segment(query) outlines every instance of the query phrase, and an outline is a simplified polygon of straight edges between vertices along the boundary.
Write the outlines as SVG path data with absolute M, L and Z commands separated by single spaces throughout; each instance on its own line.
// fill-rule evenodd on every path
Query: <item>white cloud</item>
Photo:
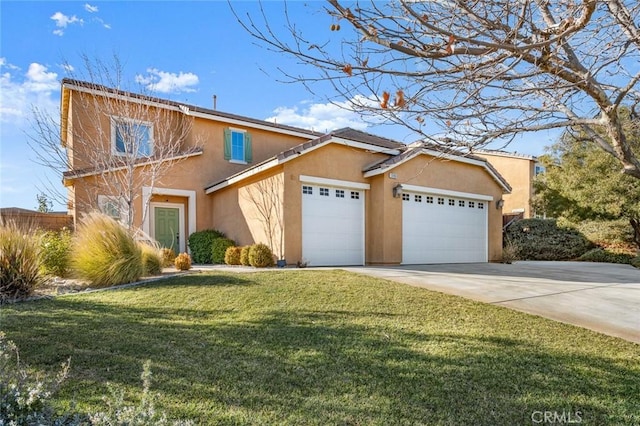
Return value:
M 84 8 L 87 12 L 92 13 L 98 12 L 98 6 L 93 6 L 87 3 L 84 6 Z
M 368 123 L 364 122 L 360 115 L 354 111 L 353 104 L 361 105 L 371 103 L 368 99 L 358 95 L 356 98 L 350 101 L 331 103 L 319 103 L 300 106 L 286 107 L 279 107 L 274 110 L 274 115 L 264 120 L 322 132 L 327 132 L 345 127 L 349 127 L 360 130 L 364 130 L 368 127 Z
M 19 68 L 10 64 L 3 60 L 0 64 L 0 122 L 17 124 L 29 117 L 34 106 L 43 111 L 48 111 L 55 115 L 58 105 L 57 99 L 53 100 L 59 88 L 58 75 L 54 72 L 48 71 L 47 67 L 38 63 L 31 63 L 26 73 L 22 74 L 18 72 Z
M 199 84 L 199 79 L 197 75 L 192 73 L 186 73 L 181 71 L 179 74 L 162 71 L 154 68 L 148 68 L 146 76 L 142 75 L 137 75 L 135 79 L 136 82 L 143 85 L 148 90 L 156 92 L 165 93 L 195 92 L 196 90 L 192 87 Z
M 75 15 L 71 16 L 66 15 L 61 12 L 57 12 L 49 18 L 54 20 L 58 29 L 54 30 L 53 34 L 60 36 L 64 35 L 64 28 L 71 24 L 79 24 L 81 25 L 85 22 L 80 18 Z

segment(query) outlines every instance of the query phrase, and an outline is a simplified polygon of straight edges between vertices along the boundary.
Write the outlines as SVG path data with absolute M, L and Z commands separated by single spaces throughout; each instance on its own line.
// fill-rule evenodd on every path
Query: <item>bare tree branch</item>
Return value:
M 510 2 L 502 0 L 397 0 L 389 2 L 328 0 L 325 7 L 328 19 L 344 25 L 335 26 L 309 40 L 287 14 L 287 29 L 274 29 L 264 9 L 254 16 L 236 17 L 246 30 L 272 51 L 289 54 L 308 69 L 302 76 L 283 70 L 285 81 L 301 83 L 312 91 L 316 82 L 328 82 L 335 93 L 327 98 L 337 103 L 357 99 L 348 105 L 366 119 L 381 120 L 402 125 L 436 143 L 442 143 L 443 132 L 451 142 L 471 149 L 484 146 L 492 141 L 507 142 L 519 134 L 547 129 L 577 129 L 592 135 L 603 149 L 617 159 L 624 173 L 640 179 L 640 162 L 631 149 L 622 130 L 618 110 L 624 106 L 632 108 L 640 102 L 640 29 L 636 17 L 640 15 L 640 3 L 634 0 L 521 0 Z

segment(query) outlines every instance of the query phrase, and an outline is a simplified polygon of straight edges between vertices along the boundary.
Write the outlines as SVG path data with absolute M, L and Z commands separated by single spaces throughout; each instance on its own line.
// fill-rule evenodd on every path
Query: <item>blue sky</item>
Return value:
M 60 178 L 47 169 L 36 164 L 25 134 L 30 131 L 31 107 L 36 106 L 57 116 L 59 105 L 60 80 L 67 76 L 82 76 L 81 54 L 109 63 L 114 54 L 123 64 L 126 81 L 145 85 L 157 96 L 212 108 L 212 96 L 217 95 L 217 108 L 222 111 L 323 131 L 349 126 L 410 143 L 416 138 L 401 127 L 368 127 L 352 113 L 329 104 L 322 98 L 312 96 L 301 85 L 282 83 L 277 67 L 297 71 L 295 60 L 269 51 L 255 42 L 237 22 L 226 1 L 183 1 L 179 2 L 127 1 L 94 2 L 76 1 L 2 1 L 0 8 L 0 207 L 36 208 L 36 196 L 44 188 L 43 181 L 59 182 Z M 325 32 L 330 37 L 331 18 L 322 12 L 323 3 L 319 1 L 295 1 L 288 4 L 290 19 L 309 33 Z M 530 135 L 507 149 L 539 156 L 555 135 Z M 282 2 L 268 1 L 262 4 L 274 29 L 283 29 Z M 260 4 L 254 1 L 233 2 L 237 12 L 258 15 Z M 64 206 L 56 204 L 54 209 L 63 210 Z M 65 65 L 73 67 L 71 75 Z

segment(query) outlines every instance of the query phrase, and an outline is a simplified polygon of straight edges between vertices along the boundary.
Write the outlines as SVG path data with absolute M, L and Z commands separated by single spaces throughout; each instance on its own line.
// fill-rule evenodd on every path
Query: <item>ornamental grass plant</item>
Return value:
M 79 226 L 74 239 L 72 254 L 72 267 L 79 278 L 89 281 L 93 286 L 102 287 L 124 284 L 137 281 L 143 275 L 142 250 L 129 231 L 113 219 L 99 212 L 93 212 L 88 215 Z
M 0 224 L 0 304 L 5 302 L 29 297 L 37 286 L 43 283 L 44 279 L 40 272 L 40 245 L 37 233 L 28 227 L 22 227 L 12 221 Z

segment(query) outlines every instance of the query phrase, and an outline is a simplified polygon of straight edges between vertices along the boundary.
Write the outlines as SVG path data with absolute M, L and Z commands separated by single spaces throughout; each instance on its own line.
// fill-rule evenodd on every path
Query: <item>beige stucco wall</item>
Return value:
M 504 214 L 524 211 L 524 218 L 532 218 L 531 201 L 534 193 L 533 186 L 533 181 L 535 164 L 535 160 L 524 158 L 478 153 L 477 155 L 487 159 L 506 180 L 512 188 L 512 192 L 503 196 L 504 201 L 503 212 Z
M 398 184 L 403 184 L 490 196 L 495 200 L 499 200 L 503 196 L 501 187 L 481 166 L 440 159 L 425 155 L 420 155 L 398 166 L 381 176 L 382 183 L 376 182 L 375 186 L 383 193 L 379 196 L 384 200 L 382 205 L 385 209 L 384 213 L 375 212 L 381 204 L 373 204 L 374 209 L 368 216 L 371 222 L 370 228 L 374 233 L 383 230 L 386 241 L 382 250 L 373 246 L 372 255 L 367 257 L 369 263 L 400 263 L 402 259 L 402 199 L 392 197 L 392 188 Z M 496 208 L 495 201 L 488 203 L 488 261 L 500 261 L 502 254 L 502 210 Z M 390 172 L 394 173 L 395 178 L 390 178 Z M 384 218 L 383 222 L 378 221 L 380 217 Z M 381 250 L 383 255 L 377 255 Z
M 167 167 L 166 172 L 153 186 L 159 189 L 173 189 L 196 192 L 196 231 L 214 227 L 212 197 L 205 194 L 204 188 L 208 185 L 219 181 L 250 166 L 246 164 L 234 164 L 224 159 L 224 129 L 230 127 L 248 131 L 252 136 L 253 164 L 262 161 L 286 149 L 307 141 L 310 137 L 287 135 L 266 130 L 194 117 L 191 129 L 183 143 L 183 150 L 198 146 L 203 148 L 203 153 L 180 161 Z M 96 102 L 87 95 L 72 91 L 69 106 L 71 130 L 67 136 L 67 146 L 76 170 L 90 165 L 88 151 L 100 151 L 109 154 L 111 147 L 111 126 L 109 116 L 105 111 L 113 111 L 115 108 L 102 106 L 101 101 Z M 70 213 L 77 218 L 97 207 L 97 195 L 117 195 L 118 189 L 105 186 L 104 182 L 92 177 L 85 177 L 69 181 Z M 142 226 L 142 186 L 150 186 L 149 181 L 139 185 L 135 202 L 135 215 L 134 226 Z M 180 113 L 170 112 L 165 117 L 175 123 L 183 117 Z M 160 125 L 154 124 L 154 138 L 159 140 L 158 135 L 163 132 L 155 132 Z M 185 210 L 185 227 L 189 230 L 188 214 Z M 137 168 L 138 173 L 144 168 Z
M 399 183 L 486 195 L 497 201 L 502 197 L 502 187 L 480 166 L 440 160 L 424 155 L 415 158 L 391 170 L 397 177 L 392 179 L 388 172 L 368 178 L 364 177 L 362 168 L 385 157 L 381 154 L 368 153 L 362 150 L 334 144 L 330 144 L 285 163 L 279 167 L 218 191 L 211 195 L 213 206 L 214 227 L 223 231 L 242 245 L 260 242 L 255 237 L 265 234 L 258 229 L 261 225 L 251 218 L 256 216 L 241 194 L 260 180 L 276 176 L 281 177 L 284 184 L 285 257 L 290 265 L 302 260 L 302 195 L 300 175 L 319 177 L 369 184 L 370 190 L 365 191 L 365 255 L 367 264 L 399 264 L 402 260 L 402 200 L 392 196 L 393 187 Z M 495 202 L 488 202 L 489 245 L 488 254 L 490 261 L 500 261 L 502 252 L 502 211 L 495 208 Z

